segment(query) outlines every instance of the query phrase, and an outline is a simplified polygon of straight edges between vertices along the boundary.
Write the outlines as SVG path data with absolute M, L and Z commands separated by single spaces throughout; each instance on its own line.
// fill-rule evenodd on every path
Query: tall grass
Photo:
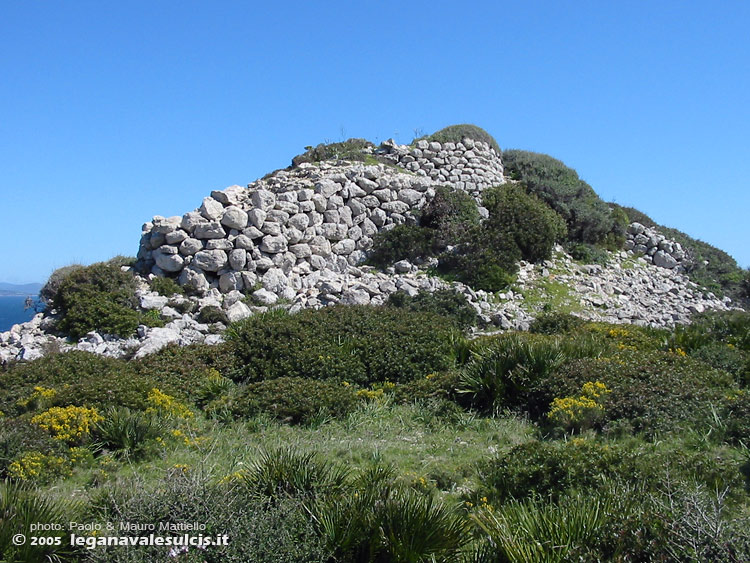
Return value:
M 68 500 L 53 500 L 27 487 L 8 481 L 0 481 L 0 559 L 5 563 L 57 562 L 78 560 L 73 549 L 69 544 L 68 533 L 64 530 L 56 531 L 52 530 L 37 534 L 46 538 L 60 538 L 60 545 L 32 545 L 29 539 L 31 524 L 64 524 L 72 520 L 81 508 L 79 504 Z M 27 542 L 17 547 L 13 541 L 16 534 L 25 534 Z
M 487 535 L 492 547 L 484 555 L 484 562 L 531 563 L 553 563 L 572 560 L 573 556 L 582 557 L 584 548 L 603 528 L 613 511 L 610 501 L 598 496 L 577 496 L 568 498 L 556 505 L 538 499 L 522 502 L 513 501 L 495 512 L 487 508 L 471 517 Z

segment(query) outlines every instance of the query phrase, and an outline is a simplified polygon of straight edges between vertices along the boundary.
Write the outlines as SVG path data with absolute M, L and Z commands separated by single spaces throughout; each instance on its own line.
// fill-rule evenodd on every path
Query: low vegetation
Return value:
M 488 133 L 483 129 L 475 125 L 469 124 L 459 124 L 446 127 L 428 136 L 419 138 L 414 141 L 421 140 L 433 141 L 441 143 L 460 143 L 465 138 L 467 138 L 487 144 L 495 150 L 498 155 L 501 154 L 501 150 L 496 140 Z
M 363 562 L 440 561 L 697 560 L 740 561 L 750 557 L 749 514 L 750 466 L 746 445 L 750 424 L 748 313 L 704 313 L 693 326 L 670 331 L 587 322 L 554 312 L 536 320 L 533 333 L 515 333 L 465 340 L 458 328 L 465 314 L 455 294 L 443 293 L 431 299 L 400 296 L 387 307 L 332 308 L 295 314 L 268 313 L 231 326 L 231 342 L 221 346 L 170 347 L 137 362 L 109 359 L 74 351 L 8 367 L 1 373 L 0 466 L 0 511 L 6 515 L 22 502 L 35 521 L 201 522 L 207 535 L 228 534 L 230 543 L 184 554 L 205 561 L 298 561 Z M 164 547 L 79 549 L 68 546 L 9 547 L 8 539 L 25 525 L 7 516 L 0 519 L 0 536 L 6 560 L 151 561 L 169 555 Z

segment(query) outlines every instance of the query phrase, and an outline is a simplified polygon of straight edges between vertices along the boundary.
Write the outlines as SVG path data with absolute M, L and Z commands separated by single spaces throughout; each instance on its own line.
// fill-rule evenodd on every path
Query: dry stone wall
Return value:
M 180 217 L 156 217 L 144 225 L 138 255 L 138 268 L 141 272 L 176 277 L 179 283 L 201 293 L 217 287 L 222 293 L 262 289 L 289 300 L 319 281 L 321 272 L 343 273 L 364 260 L 377 231 L 415 220 L 413 212 L 423 207 L 434 195 L 436 186 L 450 184 L 479 198 L 484 188 L 503 183 L 503 168 L 499 155 L 485 143 L 465 139 L 460 143 L 417 142 L 415 148 L 386 141 L 376 152 L 392 162 L 394 166 L 339 163 L 304 164 L 290 170 L 282 170 L 245 187 L 233 186 L 205 198 L 199 208 Z M 269 295 L 259 294 L 258 298 L 269 300 Z
M 322 163 L 318 166 L 306 164 L 291 170 L 280 171 L 245 188 L 234 186 L 205 198 L 199 208 L 180 217 L 156 217 L 144 226 L 138 255 L 140 271 L 176 277 L 180 283 L 202 293 L 216 287 L 223 293 L 260 287 L 288 300 L 320 278 L 314 274 L 324 271 L 343 273 L 364 260 L 377 231 L 414 220 L 413 211 L 422 208 L 434 195 L 437 184 L 428 177 L 404 173 L 383 164 L 372 166 L 357 164 L 338 165 Z
M 625 250 L 642 256 L 646 262 L 652 263 L 659 267 L 669 269 L 682 270 L 683 261 L 687 258 L 686 254 L 680 243 L 668 239 L 656 230 L 646 227 L 640 223 L 634 222 L 629 225 L 626 235 Z
M 394 163 L 413 173 L 427 177 L 440 184 L 450 184 L 478 198 L 483 190 L 489 187 L 504 183 L 502 162 L 500 156 L 494 149 L 485 143 L 466 138 L 461 143 L 427 141 L 425 140 L 417 141 L 414 146 L 398 145 L 391 141 L 385 142 L 376 152 L 391 159 Z

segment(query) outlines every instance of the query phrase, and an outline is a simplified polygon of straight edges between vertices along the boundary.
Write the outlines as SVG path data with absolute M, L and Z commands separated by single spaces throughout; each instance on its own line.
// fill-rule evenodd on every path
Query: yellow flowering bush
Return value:
M 184 419 L 191 418 L 195 415 L 187 406 L 172 396 L 162 392 L 157 388 L 153 388 L 149 393 L 147 397 L 148 408 L 146 409 L 146 413 L 152 414 L 157 414 L 172 418 L 177 418 Z
M 23 481 L 41 481 L 60 476 L 71 474 L 70 462 L 61 456 L 43 454 L 37 451 L 29 451 L 10 463 L 7 470 L 9 477 Z
M 105 419 L 93 408 L 80 407 L 70 405 L 66 407 L 53 407 L 33 417 L 30 421 L 50 433 L 53 438 L 72 444 L 82 442 L 89 435 L 92 425 Z
M 42 407 L 47 404 L 57 395 L 57 390 L 50 388 L 46 388 L 42 386 L 35 386 L 32 393 L 28 397 L 17 400 L 17 405 L 26 410 L 31 410 Z
M 554 398 L 547 416 L 553 422 L 567 429 L 582 429 L 590 427 L 603 415 L 604 411 L 603 401 L 606 396 L 610 391 L 602 382 L 587 382 L 582 386 L 581 395 L 577 397 Z

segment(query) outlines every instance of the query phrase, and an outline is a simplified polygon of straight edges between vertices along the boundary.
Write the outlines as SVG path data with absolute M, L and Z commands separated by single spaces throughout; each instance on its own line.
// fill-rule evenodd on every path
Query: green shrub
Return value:
M 741 391 L 728 394 L 724 399 L 722 403 L 722 416 L 725 426 L 725 436 L 727 441 L 734 444 L 747 443 L 750 433 L 750 392 Z
M 97 422 L 92 430 L 95 450 L 110 450 L 119 455 L 134 459 L 146 456 L 148 443 L 164 435 L 166 431 L 165 421 L 152 414 L 134 410 L 126 407 L 111 407 L 102 413 L 103 420 Z
M 381 308 L 369 306 L 338 306 L 317 310 L 305 310 L 293 315 L 258 315 L 232 325 L 228 333 L 229 341 L 237 362 L 233 379 L 241 381 L 255 381 L 280 377 L 302 377 L 316 379 L 334 378 L 365 386 L 375 382 L 389 381 L 394 382 L 406 381 L 450 367 L 451 347 L 454 330 L 443 318 L 427 313 L 413 313 L 393 308 Z
M 184 289 L 171 278 L 155 276 L 149 283 L 151 290 L 156 292 L 163 296 L 170 297 L 175 294 L 180 295 L 184 295 Z
M 590 186 L 579 178 L 576 172 L 559 161 L 544 154 L 515 150 L 505 150 L 502 155 L 505 173 L 515 180 L 520 180 L 531 193 L 539 197 L 563 217 L 566 222 L 569 240 L 594 244 L 606 244 L 610 233 L 621 236 L 621 215 L 614 216 L 606 203 L 601 200 Z
M 750 352 L 750 313 L 743 311 L 711 311 L 692 316 L 690 325 L 681 326 L 676 328 L 670 342 L 670 346 L 674 348 L 681 348 L 687 352 L 692 352 L 710 344 L 717 343 L 727 344 L 741 351 Z
M 581 326 L 578 332 L 583 335 L 588 335 L 594 338 L 599 339 L 608 344 L 613 351 L 630 350 L 638 350 L 642 352 L 653 351 L 661 351 L 671 348 L 668 344 L 670 332 L 663 329 L 656 329 L 649 327 L 641 327 L 634 325 L 622 325 L 592 322 L 588 322 Z
M 234 370 L 235 366 L 231 348 L 225 344 L 211 346 L 203 344 L 197 344 L 186 346 L 171 344 L 154 353 L 139 359 L 131 361 L 130 366 L 140 377 L 161 381 L 174 390 L 181 390 L 180 395 L 193 398 L 194 390 L 203 384 L 210 369 L 215 369 L 220 375 L 227 376 Z
M 326 160 L 345 160 L 359 162 L 368 161 L 367 156 L 376 159 L 372 155 L 368 155 L 364 150 L 375 148 L 374 144 L 364 139 L 352 138 L 342 142 L 326 144 L 319 144 L 315 147 L 306 147 L 306 152 L 293 158 L 292 163 L 292 167 L 297 167 L 303 163 L 310 163 L 314 164 Z
M 435 195 L 422 211 L 420 218 L 420 225 L 433 230 L 433 246 L 436 251 L 442 250 L 448 245 L 457 245 L 466 239 L 467 232 L 479 226 L 481 219 L 476 201 L 472 196 L 462 190 L 444 186 L 436 189 Z
M 604 425 L 613 428 L 620 427 L 651 435 L 706 423 L 710 414 L 705 406 L 711 403 L 716 404 L 731 389 L 732 379 L 727 373 L 712 369 L 703 363 L 675 353 L 651 352 L 636 350 L 624 350 L 614 356 L 591 359 L 571 360 L 543 383 L 540 395 L 550 402 L 553 398 L 573 395 L 588 381 L 601 381 L 611 390 L 604 416 Z
M 129 366 L 124 360 L 109 358 L 91 353 L 74 350 L 69 352 L 42 357 L 34 361 L 13 366 L 0 379 L 0 410 L 9 416 L 23 412 L 26 408 L 19 403 L 30 397 L 34 391 L 34 387 L 39 385 L 56 390 L 55 398 L 46 407 L 64 404 L 59 402 L 72 395 L 66 390 L 73 385 L 85 388 L 85 382 L 95 382 L 100 378 L 111 380 L 113 376 L 126 383 L 132 376 Z M 112 400 L 121 399 L 115 394 L 122 389 L 123 385 L 116 385 L 109 395 Z M 104 382 L 99 388 L 108 384 Z
M 220 307 L 209 305 L 202 308 L 201 309 L 197 317 L 198 322 L 207 324 L 218 323 L 228 324 L 228 319 L 225 312 Z
M 551 374 L 570 358 L 597 356 L 601 353 L 603 347 L 594 341 L 586 339 L 563 340 L 558 338 L 538 337 L 521 333 L 510 333 L 493 339 L 488 345 L 474 353 L 473 358 L 459 373 L 458 391 L 473 407 L 489 412 L 495 412 L 503 408 L 521 409 L 537 417 L 547 408 L 546 396 L 539 393 L 539 388 L 544 385 Z
M 40 297 L 47 303 L 52 303 L 54 300 L 64 279 L 73 271 L 83 268 L 85 266 L 78 264 L 73 264 L 54 270 L 40 291 Z
M 647 487 L 652 493 L 670 482 L 696 481 L 720 491 L 728 487 L 735 492 L 742 491 L 743 482 L 736 455 L 726 451 L 692 451 L 678 443 L 668 444 L 652 444 L 635 440 L 616 442 L 607 442 L 578 438 L 565 442 L 529 442 L 513 447 L 506 453 L 491 461 L 482 463 L 483 484 L 475 494 L 476 497 L 485 496 L 499 503 L 513 499 L 522 500 L 536 496 L 555 498 L 574 492 L 588 493 L 598 490 L 602 491 L 613 482 L 635 487 Z
M 490 213 L 489 219 L 479 226 L 468 223 L 461 226 L 462 237 L 456 242 L 457 246 L 439 256 L 438 271 L 449 278 L 464 282 L 474 288 L 489 291 L 502 290 L 515 280 L 518 260 L 536 261 L 549 258 L 555 242 L 564 235 L 565 225 L 557 214 L 540 200 L 527 194 L 519 186 L 507 184 L 485 191 L 484 202 Z
M 368 258 L 369 263 L 384 268 L 389 266 L 400 260 L 408 260 L 413 262 L 420 258 L 430 256 L 433 242 L 433 230 L 419 226 L 403 224 L 388 230 L 383 230 L 374 235 L 372 250 Z
M 467 241 L 449 252 L 442 253 L 439 257 L 438 272 L 449 279 L 465 283 L 474 289 L 492 292 L 499 291 L 506 288 L 515 281 L 515 275 L 518 269 L 517 262 L 521 257 L 518 247 L 509 239 L 494 240 L 494 246 L 489 242 L 486 229 L 479 228 L 467 234 Z
M 220 478 L 196 467 L 175 468 L 161 479 L 145 481 L 143 477 L 137 475 L 104 487 L 96 494 L 86 521 L 124 521 L 144 523 L 166 522 L 181 525 L 187 522 L 199 522 L 207 527 L 200 533 L 207 537 L 226 534 L 230 540 L 226 546 L 212 545 L 203 550 L 194 549 L 178 557 L 188 561 L 199 560 L 208 563 L 318 563 L 329 560 L 330 553 L 324 548 L 301 501 L 283 497 L 272 500 L 260 498 L 241 480 L 223 478 L 224 484 L 215 484 Z M 91 550 L 87 559 L 93 562 L 144 563 L 170 560 L 170 546 L 140 546 L 136 548 L 110 547 Z M 143 531 L 121 531 L 120 535 L 140 536 Z
M 715 342 L 691 351 L 689 355 L 692 357 L 702 361 L 714 368 L 725 371 L 733 375 L 737 381 L 746 384 L 750 381 L 750 354 L 739 350 L 731 344 L 719 342 Z
M 402 384 L 396 385 L 393 391 L 393 395 L 396 401 L 403 403 L 413 403 L 417 401 L 454 400 L 456 396 L 456 388 L 458 384 L 458 372 L 451 370 L 438 373 L 432 373 L 425 376 Z
M 76 339 L 81 337 L 92 331 L 124 337 L 133 335 L 139 323 L 139 316 L 136 310 L 137 304 L 135 296 L 136 285 L 133 275 L 123 271 L 117 266 L 104 263 L 99 263 L 90 266 L 74 269 L 61 282 L 52 304 L 59 311 L 61 317 L 58 323 L 58 329 Z
M 25 416 L 14 418 L 0 417 L 0 477 L 7 477 L 7 469 L 11 463 L 25 452 L 35 451 L 47 455 L 62 455 L 64 448 L 63 444 L 58 440 L 53 439 L 50 434 L 35 424 L 30 424 L 30 416 Z
M 529 331 L 533 333 L 550 335 L 568 333 L 576 331 L 586 323 L 583 319 L 567 313 L 548 313 L 539 316 L 533 320 L 529 327 Z
M 44 357 L 31 362 L 14 366 L 0 380 L 0 410 L 9 415 L 22 413 L 28 406 L 24 403 L 34 392 L 34 387 L 40 385 L 54 390 L 54 396 L 46 400 L 45 407 L 74 405 L 103 408 L 120 405 L 138 409 L 145 407 L 145 398 L 152 387 L 161 387 L 171 393 L 182 394 L 174 388 L 187 390 L 179 386 L 178 378 L 173 379 L 175 386 L 164 378 L 171 372 L 155 370 L 149 372 L 140 368 L 139 361 L 133 362 L 101 356 L 96 354 L 74 350 L 69 352 Z M 172 370 L 179 370 L 181 366 L 171 365 Z M 144 363 L 155 362 L 150 356 Z M 184 370 L 190 367 L 182 366 Z
M 549 259 L 555 242 L 563 239 L 566 232 L 565 224 L 562 218 L 546 204 L 535 196 L 527 194 L 521 186 L 509 183 L 486 190 L 483 194 L 483 202 L 489 211 L 490 215 L 484 226 L 487 232 L 489 246 L 493 248 L 499 245 L 497 241 L 512 241 L 518 248 L 523 259 L 532 262 Z
M 455 322 L 457 326 L 465 329 L 477 324 L 477 312 L 469 303 L 464 295 L 450 289 L 445 289 L 432 292 L 423 291 L 412 297 L 404 291 L 390 294 L 386 305 L 415 312 L 427 312 L 442 316 Z
M 606 265 L 609 260 L 609 253 L 603 249 L 587 243 L 574 243 L 567 245 L 566 249 L 572 258 L 585 264 L 595 264 Z
M 615 204 L 609 204 L 610 211 L 613 222 L 613 227 L 607 234 L 603 242 L 604 247 L 611 251 L 619 251 L 623 248 L 626 238 L 627 227 L 630 223 L 628 216 L 624 210 Z
M 252 417 L 264 413 L 282 421 L 296 424 L 309 422 L 320 415 L 333 418 L 342 417 L 355 409 L 357 397 L 351 386 L 346 386 L 340 381 L 324 381 L 294 377 L 280 377 L 274 379 L 252 383 L 238 387 L 235 391 L 229 394 L 227 400 L 227 408 L 237 417 Z
M 497 142 L 491 135 L 481 128 L 472 124 L 459 124 L 446 127 L 425 138 L 425 140 L 438 142 L 442 144 L 447 142 L 458 143 L 462 142 L 464 138 L 469 138 L 473 140 L 485 143 L 495 150 L 498 156 L 501 154 L 501 150 Z
M 70 405 L 85 407 L 95 407 L 101 410 L 111 406 L 122 406 L 137 409 L 145 409 L 148 393 L 155 387 L 167 387 L 157 378 L 138 376 L 130 370 L 119 372 L 102 373 L 95 377 L 82 379 L 76 382 L 62 387 L 55 398 L 54 403 L 59 406 Z M 170 387 L 169 392 L 174 392 Z

